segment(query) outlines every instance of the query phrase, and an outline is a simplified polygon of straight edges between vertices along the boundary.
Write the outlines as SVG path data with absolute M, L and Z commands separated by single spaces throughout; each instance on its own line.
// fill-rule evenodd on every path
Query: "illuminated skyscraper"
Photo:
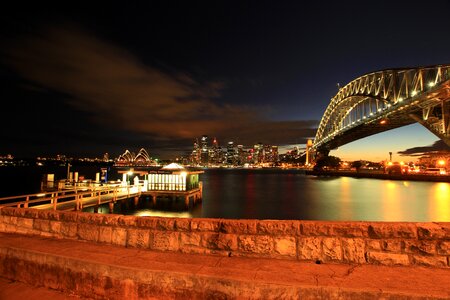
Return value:
M 203 165 L 207 165 L 209 161 L 208 141 L 208 137 L 207 135 L 203 135 L 201 139 L 201 164 Z
M 227 147 L 227 164 L 230 165 L 234 165 L 236 164 L 235 155 L 234 143 L 233 141 L 229 141 Z

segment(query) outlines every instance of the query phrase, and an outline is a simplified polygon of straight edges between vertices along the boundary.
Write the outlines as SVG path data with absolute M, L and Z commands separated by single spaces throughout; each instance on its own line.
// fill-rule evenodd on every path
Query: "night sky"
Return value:
M 145 5 L 134 5 L 122 2 L 82 7 L 67 3 L 63 6 L 37 7 L 3 7 L 1 13 L 0 58 L 1 100 L 0 155 L 10 153 L 18 157 L 30 157 L 60 153 L 77 156 L 100 156 L 107 151 L 114 157 L 128 149 L 135 151 L 144 146 L 152 156 L 167 158 L 191 150 L 194 139 L 204 134 L 217 138 L 223 147 L 230 140 L 249 146 L 258 142 L 290 147 L 303 144 L 315 135 L 320 119 L 330 100 L 337 92 L 337 82 L 342 86 L 357 77 L 376 70 L 398 67 L 411 67 L 450 63 L 450 1 L 355 1 L 351 2 L 259 1 L 147 1 Z M 347 159 L 372 158 L 380 161 L 389 151 L 409 153 L 407 148 L 431 146 L 438 139 L 417 124 L 343 146 L 335 154 Z

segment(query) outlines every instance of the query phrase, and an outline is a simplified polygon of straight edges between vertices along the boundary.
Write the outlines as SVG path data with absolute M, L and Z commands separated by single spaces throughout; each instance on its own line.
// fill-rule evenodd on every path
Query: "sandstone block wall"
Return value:
M 83 240 L 100 243 L 105 243 L 128 247 L 148 249 L 160 251 L 168 251 L 250 257 L 261 257 L 332 263 L 399 265 L 415 265 L 442 268 L 450 268 L 450 223 L 374 222 L 343 222 L 279 220 L 188 219 L 126 216 L 120 215 L 109 215 L 75 212 L 44 211 L 32 209 L 2 208 L 0 212 L 0 232 L 37 235 L 49 237 Z

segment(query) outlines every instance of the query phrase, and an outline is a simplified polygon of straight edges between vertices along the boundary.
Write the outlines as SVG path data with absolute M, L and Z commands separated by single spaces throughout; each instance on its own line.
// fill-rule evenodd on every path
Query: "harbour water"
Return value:
M 344 220 L 368 221 L 450 221 L 450 183 L 401 181 L 356 178 L 346 177 L 322 178 L 306 175 L 300 170 L 260 169 L 209 169 L 199 177 L 203 183 L 203 202 L 186 206 L 183 200 L 160 199 L 155 203 L 143 197 L 136 207 L 133 200 L 115 204 L 114 213 L 150 216 L 258 219 Z M 52 169 L 29 167 L 20 168 L 0 168 L 0 197 L 29 193 L 39 192 L 41 175 L 45 173 L 54 173 L 57 178 L 64 178 L 66 170 L 63 166 Z M 90 167 L 78 170 L 87 178 L 95 178 L 95 173 L 100 170 Z M 99 213 L 108 213 L 109 209 L 107 205 L 99 209 Z M 118 179 L 117 175 L 111 170 L 109 179 Z

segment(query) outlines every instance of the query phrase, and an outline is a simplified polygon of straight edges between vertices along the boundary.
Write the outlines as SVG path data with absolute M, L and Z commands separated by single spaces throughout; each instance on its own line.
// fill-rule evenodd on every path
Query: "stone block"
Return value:
M 286 237 L 278 237 L 274 238 L 275 254 L 277 254 L 283 256 L 296 257 L 297 255 L 296 239 L 293 237 L 288 237 L 290 236 Z
M 90 224 L 97 225 L 101 225 L 103 222 L 104 215 L 100 214 L 90 213 L 79 213 L 78 218 L 78 223 Z
M 376 223 L 374 222 L 369 224 L 368 229 L 368 234 L 370 238 L 375 239 L 381 238 L 390 239 L 400 238 L 411 239 L 417 239 L 417 229 L 415 223 L 406 223 L 382 222 Z
M 17 226 L 23 228 L 32 229 L 33 227 L 34 220 L 29 218 L 18 218 L 17 221 Z
M 155 227 L 159 230 L 166 231 L 174 231 L 175 229 L 175 218 L 157 218 L 157 227 Z
M 187 218 L 177 218 L 175 221 L 175 230 L 180 231 L 190 231 L 191 228 L 190 227 L 191 219 Z
M 24 217 L 27 218 L 31 218 L 33 219 L 38 218 L 38 212 L 40 212 L 36 209 L 26 209 L 22 210 L 24 211 Z
M 118 226 L 119 224 L 119 218 L 123 215 L 111 214 L 104 214 L 106 215 L 101 215 L 103 216 L 102 220 L 101 225 L 114 226 Z
M 136 227 L 137 219 L 140 217 L 130 216 L 120 216 L 118 219 L 118 225 L 124 227 Z
M 404 249 L 405 253 L 422 254 L 429 255 L 433 255 L 437 253 L 436 248 L 436 241 L 432 240 L 406 240 L 404 241 L 405 247 Z
M 218 249 L 218 243 L 219 233 L 211 232 L 202 232 L 201 235 L 201 246 L 208 249 L 214 249 L 212 250 Z
M 437 253 L 441 255 L 450 255 L 450 241 L 441 241 L 437 243 Z
M 60 213 L 59 211 L 49 210 L 44 210 L 39 213 L 39 217 L 43 219 L 52 220 L 56 220 L 56 221 L 60 220 Z
M 98 241 L 99 233 L 99 226 L 91 224 L 79 223 L 77 229 L 77 235 L 79 239 L 83 240 L 96 242 Z
M 342 237 L 368 237 L 368 230 L 367 232 L 368 224 L 365 222 L 328 222 L 306 221 L 301 222 L 301 231 L 303 235 L 308 236 L 319 236 Z
M 177 232 L 155 231 L 151 233 L 151 247 L 149 247 L 156 250 L 167 251 L 178 251 L 180 247 L 179 242 L 179 233 Z
M 98 241 L 102 243 L 106 243 L 111 244 L 112 242 L 112 234 L 113 230 L 112 227 L 108 226 L 100 226 L 99 229 L 99 237 Z
M 332 227 L 336 224 L 334 223 L 328 222 L 306 221 L 302 221 L 300 224 L 300 230 L 302 235 L 307 236 L 328 236 L 332 235 Z
M 273 239 L 269 236 L 262 236 L 248 235 L 238 236 L 238 247 L 239 251 L 256 254 L 268 254 L 274 251 Z
M 50 221 L 48 220 L 39 219 L 35 219 L 33 223 L 33 229 L 43 232 L 50 232 Z
M 405 245 L 404 241 L 397 239 L 393 239 L 395 240 L 389 239 L 391 240 L 382 240 L 381 243 L 383 252 L 384 251 L 390 252 L 401 253 L 405 246 Z
M 253 234 L 257 234 L 257 220 L 233 220 L 225 219 L 220 221 L 220 232 L 225 233 L 243 235 Z
M 201 234 L 196 232 L 180 232 L 180 246 L 181 248 L 187 246 L 195 246 L 200 247 L 201 243 Z
M 418 265 L 430 267 L 436 267 L 443 268 L 447 267 L 447 257 L 443 256 L 429 256 L 417 255 L 413 255 L 412 258 L 413 264 Z
M 81 214 L 78 212 L 61 212 L 60 215 L 60 219 L 61 221 L 70 222 L 78 222 L 78 216 Z
M 324 260 L 337 261 L 342 261 L 342 248 L 340 240 L 337 238 L 323 238 L 322 240 L 322 244 L 323 254 Z
M 300 235 L 300 221 L 294 221 L 290 220 L 286 221 L 282 220 L 277 221 L 273 220 L 266 220 L 262 221 L 257 221 L 257 234 L 270 235 L 295 236 Z
M 127 240 L 127 231 L 125 228 L 117 227 L 113 227 L 112 229 L 111 242 L 112 244 L 122 246 L 126 246 Z
M 217 248 L 221 250 L 234 251 L 238 249 L 238 240 L 237 235 L 233 234 L 229 234 L 219 233 L 217 243 Z
M 9 216 L 15 216 L 19 213 L 21 209 L 17 208 L 9 207 L 2 207 L 0 211 L 2 215 Z
M 380 240 L 374 239 L 376 240 L 370 239 L 366 239 L 366 244 L 367 250 L 372 251 L 370 250 L 375 250 L 375 252 L 382 252 L 382 245 L 381 247 L 382 241 Z
M 157 220 L 159 219 L 152 217 L 138 217 L 136 221 L 136 226 L 142 228 L 153 230 L 157 228 Z
M 129 228 L 131 229 L 127 229 L 127 247 L 144 248 L 148 248 L 149 246 L 149 239 L 150 231 L 146 229 L 141 229 Z
M 54 233 L 58 233 L 56 234 L 61 235 L 61 223 L 63 222 L 57 221 L 50 221 L 50 232 Z
M 203 231 L 218 232 L 219 230 L 220 223 L 220 219 L 192 219 L 191 222 L 191 230 L 194 231 Z
M 62 222 L 61 224 L 61 228 L 60 228 L 62 236 L 68 238 L 73 238 L 77 237 L 77 224 L 72 222 Z
M 298 258 L 301 260 L 323 260 L 322 245 L 322 238 L 320 237 L 300 237 L 302 238 L 298 238 L 298 246 L 297 244 Z
M 410 265 L 410 263 L 409 258 L 407 254 L 397 254 L 393 253 L 375 252 L 368 252 L 368 261 L 369 263 L 385 265 Z
M 361 264 L 366 263 L 366 259 L 365 257 L 366 249 L 365 251 L 366 244 L 364 240 L 364 239 L 353 238 L 349 238 L 347 239 L 343 238 L 341 241 L 342 245 L 343 256 L 343 260 L 346 262 Z
M 418 238 L 421 239 L 450 239 L 450 224 L 448 223 L 417 223 Z

